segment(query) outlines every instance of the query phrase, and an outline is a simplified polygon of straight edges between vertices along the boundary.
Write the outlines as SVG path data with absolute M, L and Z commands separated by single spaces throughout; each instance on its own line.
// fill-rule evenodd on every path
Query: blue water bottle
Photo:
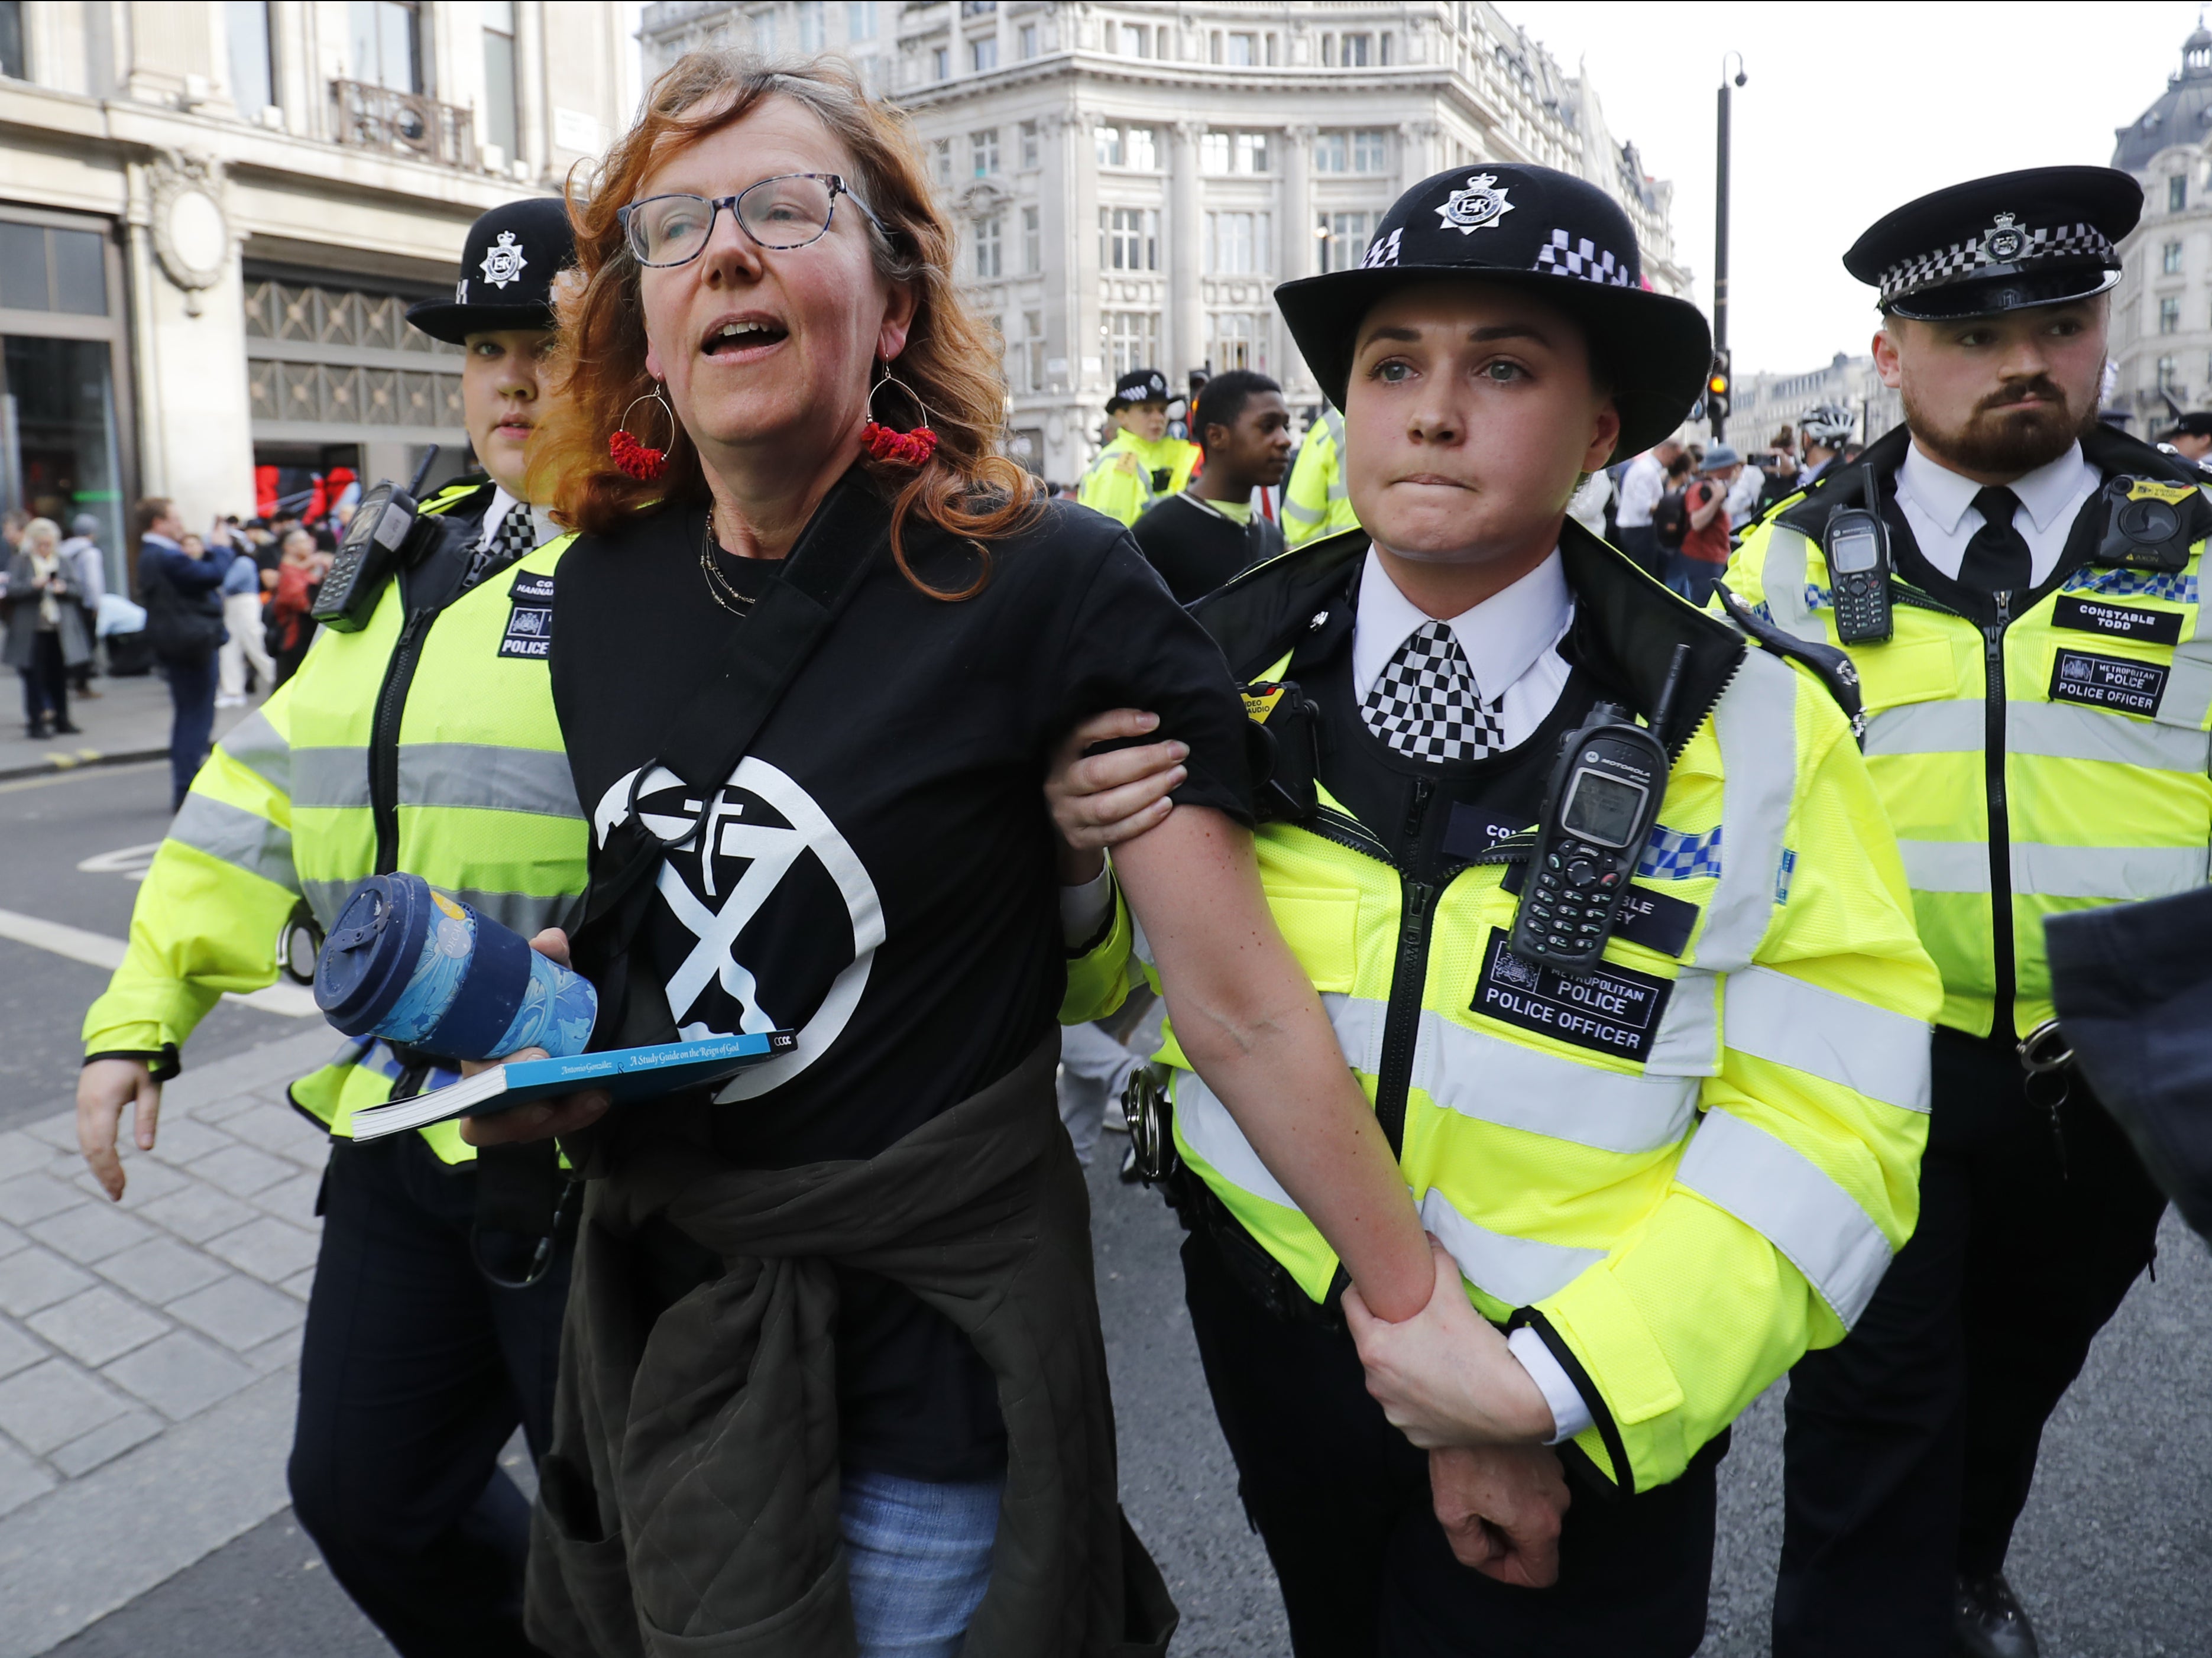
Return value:
M 523 937 L 411 874 L 396 873 L 368 877 L 349 894 L 318 957 L 313 993 L 331 1024 L 349 1035 L 374 1035 L 451 1060 L 496 1059 L 532 1046 L 560 1058 L 584 1052 L 597 1014 L 596 992 L 586 980 L 531 949 Z

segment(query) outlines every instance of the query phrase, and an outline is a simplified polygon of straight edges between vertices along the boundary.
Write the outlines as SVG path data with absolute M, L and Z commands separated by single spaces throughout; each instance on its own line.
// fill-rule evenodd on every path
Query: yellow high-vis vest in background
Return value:
M 1153 504 L 1182 490 L 1188 483 L 1201 455 L 1197 445 L 1170 437 L 1149 441 L 1126 429 L 1117 432 L 1084 474 L 1078 485 L 1078 502 L 1129 525 Z
M 1393 862 L 1385 830 L 1362 824 L 1322 784 L 1315 813 L 1257 830 L 1258 866 L 1277 924 L 1321 994 L 1353 1075 L 1386 1120 L 1402 1108 L 1401 1170 L 1425 1225 L 1455 1257 L 1474 1305 L 1497 1324 L 1534 1325 L 1590 1404 L 1596 1422 L 1572 1442 L 1598 1472 L 1626 1491 L 1666 1484 L 1806 1351 L 1842 1340 L 1916 1224 L 1938 978 L 1914 934 L 1903 871 L 1845 716 L 1816 678 L 1684 604 L 1569 519 L 1561 548 L 1583 627 L 1648 702 L 1678 642 L 1692 647 L 1691 682 L 1715 687 L 1708 712 L 1689 709 L 1662 807 L 1632 884 L 1685 922 L 1679 955 L 1615 934 L 1596 977 L 1571 981 L 1504 950 L 1518 908 L 1504 861 L 1458 861 L 1435 884 Z M 1170 1024 L 1176 1140 L 1185 1163 L 1311 1299 L 1328 1295 L 1339 1261 L 1176 1047 Z M 1316 613 L 1353 603 L 1328 572 L 1355 570 L 1368 544 L 1359 533 L 1310 544 L 1248 573 L 1195 608 L 1241 678 L 1280 678 Z M 1274 585 L 1288 628 L 1245 627 Z
M 1838 505 L 1856 505 L 1868 468 L 1887 481 L 1902 459 L 1906 434 L 1901 428 L 1848 470 L 1832 470 L 1807 496 L 1784 502 L 1745 538 L 1725 577 L 1729 588 L 1789 634 L 1847 650 L 1863 683 L 1867 764 L 1897 836 L 1922 938 L 1944 977 L 1942 1023 L 1975 1036 L 1991 1034 L 2000 989 L 2012 993 L 2011 1035 L 2025 1035 L 2052 1014 L 2043 918 L 2067 911 L 2172 895 L 2205 884 L 2212 834 L 2212 641 L 2200 623 L 2201 539 L 2189 548 L 2184 568 L 2164 571 L 2078 562 L 2050 592 L 1999 626 L 1984 627 L 1900 581 L 1893 584 L 1893 635 L 1887 642 L 1841 645 L 1820 531 Z M 2203 482 L 2192 466 L 2101 427 L 2084 438 L 2085 453 L 2108 477 L 2128 473 L 2195 489 Z
M 1287 542 L 1293 548 L 1358 526 L 1343 475 L 1344 419 L 1334 407 L 1325 407 L 1321 416 L 1309 427 L 1287 483 L 1281 511 Z

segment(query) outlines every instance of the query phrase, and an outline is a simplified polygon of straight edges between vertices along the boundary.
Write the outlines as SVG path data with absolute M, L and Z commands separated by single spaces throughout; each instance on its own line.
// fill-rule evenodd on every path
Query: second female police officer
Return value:
M 462 346 L 465 420 L 483 473 L 462 478 L 425 505 L 460 526 L 439 553 L 389 581 L 357 631 L 325 630 L 296 677 L 227 735 L 198 776 L 140 890 L 125 960 L 86 1018 L 77 1123 L 86 1158 L 112 1198 L 125 1187 L 115 1149 L 121 1112 L 133 1108 L 137 1146 L 154 1147 L 161 1084 L 179 1072 L 179 1051 L 219 995 L 270 984 L 288 930 L 327 928 L 352 885 L 372 872 L 407 870 L 526 934 L 568 918 L 584 885 L 585 835 L 552 708 L 542 638 L 529 631 L 531 571 L 499 578 L 552 531 L 526 477 L 530 437 L 544 409 L 539 360 L 552 335 L 551 284 L 574 250 L 563 204 L 536 198 L 492 210 L 471 228 L 453 300 L 414 306 L 409 319 L 427 334 Z M 449 1125 L 358 1146 L 349 1137 L 353 1113 L 425 1085 L 425 1068 L 381 1044 L 357 1043 L 290 1090 L 293 1104 L 331 1133 L 321 1248 L 309 1301 L 290 1483 L 296 1511 L 344 1587 L 403 1655 L 524 1655 L 520 1601 L 527 1509 L 495 1459 L 519 1422 L 535 1446 L 544 1441 L 568 1271 L 562 1247 L 526 1287 L 496 1288 L 474 1265 L 475 1155 Z M 532 1239 L 507 1249 L 481 1239 L 492 1270 L 527 1279 Z

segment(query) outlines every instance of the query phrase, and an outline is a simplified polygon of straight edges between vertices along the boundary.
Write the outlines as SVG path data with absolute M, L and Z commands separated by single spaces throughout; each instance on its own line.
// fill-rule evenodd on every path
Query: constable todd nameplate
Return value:
M 1507 932 L 1492 932 L 1471 1011 L 1595 1051 L 1641 1061 L 1648 1050 L 1672 985 L 1671 981 L 1605 963 L 1585 976 L 1573 976 L 1516 955 L 1507 947 Z

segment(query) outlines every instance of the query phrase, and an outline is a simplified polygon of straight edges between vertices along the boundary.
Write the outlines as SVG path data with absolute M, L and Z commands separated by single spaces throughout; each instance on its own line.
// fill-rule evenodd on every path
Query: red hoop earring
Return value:
M 872 459 L 891 465 L 918 469 L 929 460 L 939 443 L 939 435 L 928 423 L 930 410 L 913 390 L 890 374 L 887 364 L 870 393 L 871 417 L 861 428 L 861 440 Z M 921 423 L 902 433 L 872 418 L 873 397 L 887 384 L 907 394 L 922 416 Z
M 640 403 L 650 400 L 658 404 L 670 427 L 669 448 L 674 446 L 676 423 L 672 411 L 656 384 L 653 392 L 634 399 L 608 440 L 609 452 L 620 471 L 639 482 L 657 482 L 665 472 L 668 450 L 645 446 L 627 429 L 628 416 Z

